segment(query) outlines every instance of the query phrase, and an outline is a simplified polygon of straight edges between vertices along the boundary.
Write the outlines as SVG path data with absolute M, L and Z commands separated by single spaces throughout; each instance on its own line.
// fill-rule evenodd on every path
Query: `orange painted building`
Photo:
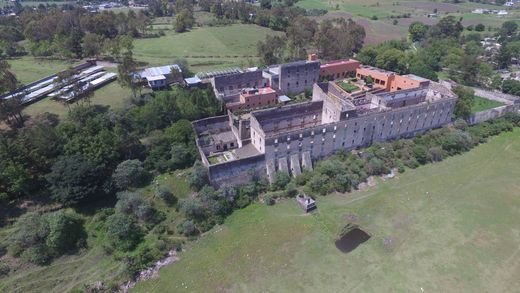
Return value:
M 429 80 L 413 75 L 408 75 L 400 76 L 393 72 L 369 66 L 360 66 L 356 72 L 356 77 L 359 79 L 363 79 L 367 76 L 370 76 L 373 80 L 375 86 L 380 88 L 384 88 L 385 90 L 390 92 L 409 89 L 425 86 L 429 85 Z
M 427 86 L 429 84 L 429 80 L 413 75 L 406 75 L 404 76 L 396 75 L 394 80 L 391 84 L 390 91 L 404 90 L 407 89 L 415 88 L 423 86 Z
M 320 72 L 319 77 L 321 81 L 326 79 L 330 81 L 337 79 L 344 78 L 355 75 L 356 71 L 360 65 L 359 61 L 351 59 L 346 60 L 338 60 L 323 64 L 320 67 Z
M 257 89 L 256 88 L 243 90 L 239 96 L 239 101 L 226 104 L 226 108 L 232 111 L 237 110 L 245 110 L 264 107 L 267 106 L 272 106 L 276 104 L 277 99 L 277 95 L 276 91 L 269 87 Z

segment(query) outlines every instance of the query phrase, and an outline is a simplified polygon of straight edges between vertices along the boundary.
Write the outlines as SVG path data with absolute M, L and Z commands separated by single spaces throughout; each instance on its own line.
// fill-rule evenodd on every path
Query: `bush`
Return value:
M 204 186 L 210 183 L 209 182 L 208 172 L 206 168 L 200 161 L 196 161 L 188 177 L 188 180 L 190 187 L 196 191 L 198 191 Z
M 160 198 L 165 202 L 170 205 L 173 205 L 177 203 L 178 199 L 173 194 L 170 190 L 170 189 L 164 186 L 156 185 L 154 192 L 155 196 L 159 197 Z
M 150 204 L 150 203 L 144 200 L 142 195 L 138 192 L 124 191 L 126 192 L 120 192 L 117 194 L 118 200 L 116 204 L 115 208 L 117 212 L 135 216 L 140 220 L 144 222 L 150 222 L 155 221 L 156 211 Z
M 272 193 L 266 193 L 264 196 L 264 200 L 265 204 L 270 206 L 275 204 L 276 200 L 275 199 L 275 195 Z
M 6 264 L 4 263 L 0 263 L 0 277 L 6 276 L 8 275 L 10 271 L 10 267 Z
M 10 253 L 15 256 L 20 256 L 27 261 L 38 264 L 46 264 L 54 257 L 75 249 L 81 246 L 86 238 L 82 221 L 79 216 L 73 212 L 68 212 L 61 210 L 56 212 L 41 215 L 37 213 L 28 213 L 21 216 L 14 225 L 13 231 L 8 240 L 8 244 Z
M 139 187 L 143 185 L 149 177 L 149 174 L 144 170 L 143 163 L 138 160 L 127 160 L 120 163 L 117 167 L 112 175 L 112 179 L 116 187 L 120 190 L 125 190 L 132 187 Z
M 59 255 L 69 251 L 77 249 L 87 237 L 82 225 L 83 225 L 82 219 L 75 213 L 67 213 L 62 210 L 48 214 L 46 218 L 49 228 L 49 233 L 46 239 L 45 243 L 55 255 Z
M 184 234 L 186 236 L 192 236 L 197 234 L 198 232 L 194 223 L 192 220 L 188 220 L 184 222 L 181 225 L 180 229 L 183 235 Z
M 290 182 L 290 175 L 284 172 L 280 171 L 279 171 L 275 173 L 274 180 L 272 184 L 273 189 L 276 190 L 281 190 L 285 189 L 286 185 Z
M 117 212 L 106 219 L 106 233 L 111 245 L 113 249 L 124 251 L 128 251 L 132 249 L 140 242 L 142 237 L 142 233 L 140 228 L 137 224 L 134 217 L 121 213 Z
M 291 182 L 287 184 L 285 190 L 285 196 L 292 198 L 296 196 L 298 193 L 298 191 L 296 187 L 295 183 Z
M 103 185 L 104 187 L 105 177 L 100 167 L 85 158 L 81 155 L 76 155 L 60 157 L 53 166 L 51 172 L 45 177 L 50 184 L 51 197 L 58 202 L 67 205 L 75 204 L 100 195 L 104 194 Z

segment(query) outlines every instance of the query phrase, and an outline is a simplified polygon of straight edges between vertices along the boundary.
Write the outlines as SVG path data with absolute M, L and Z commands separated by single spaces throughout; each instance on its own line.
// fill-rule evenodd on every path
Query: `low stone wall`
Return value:
M 520 106 L 518 105 L 506 105 L 502 106 L 491 109 L 478 112 L 471 115 L 468 121 L 469 124 L 472 125 L 501 117 L 505 115 L 506 113 L 511 112 L 516 112 L 519 110 Z

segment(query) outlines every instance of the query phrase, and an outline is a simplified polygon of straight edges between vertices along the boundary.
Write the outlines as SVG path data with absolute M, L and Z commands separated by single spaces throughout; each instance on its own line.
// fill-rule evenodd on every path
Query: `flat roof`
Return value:
M 164 80 L 167 78 L 163 75 L 159 75 L 155 76 L 152 76 L 145 78 L 149 81 L 155 81 Z
M 168 65 L 156 67 L 147 68 L 137 73 L 141 78 L 145 78 L 149 80 L 150 80 L 151 77 L 157 76 L 166 75 L 171 73 L 172 68 L 180 72 L 182 72 L 181 68 L 176 64 L 171 64 L 173 65 Z
M 325 68 L 339 65 L 344 64 L 362 64 L 358 61 L 353 59 L 349 59 L 347 60 L 338 60 L 329 62 L 321 65 L 320 68 Z
M 201 79 L 195 76 L 194 77 L 190 77 L 185 79 L 185 82 L 188 84 L 197 84 L 201 82 Z
M 281 102 L 287 102 L 291 101 L 291 97 L 290 99 L 289 97 L 285 95 L 282 95 L 278 97 L 278 101 Z

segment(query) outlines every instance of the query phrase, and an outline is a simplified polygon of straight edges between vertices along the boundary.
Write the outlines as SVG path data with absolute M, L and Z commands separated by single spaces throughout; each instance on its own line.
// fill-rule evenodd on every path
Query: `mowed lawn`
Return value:
M 166 36 L 158 38 L 142 39 L 136 39 L 134 42 L 134 55 L 137 60 L 146 62 L 152 65 L 159 65 L 170 64 L 177 58 L 183 58 L 187 60 L 193 71 L 199 71 L 225 67 L 247 65 L 249 60 L 253 62 L 258 61 L 256 45 L 259 41 L 263 41 L 267 35 L 282 34 L 266 28 L 255 25 L 237 24 L 228 26 L 210 27 L 197 27 L 188 32 L 179 34 L 172 31 L 166 31 Z
M 160 278 L 139 283 L 133 292 L 423 292 L 516 292 L 520 285 L 520 181 L 520 128 L 513 132 L 503 134 L 465 154 L 400 174 L 394 179 L 381 182 L 367 190 L 345 195 L 332 195 L 317 198 L 318 211 L 312 215 L 304 215 L 293 200 L 288 200 L 271 207 L 260 204 L 254 204 L 231 215 L 223 225 L 213 229 L 181 254 L 181 261 L 161 269 Z M 349 220 L 356 219 L 356 223 L 373 237 L 348 254 L 339 251 L 334 244 L 341 229 Z

